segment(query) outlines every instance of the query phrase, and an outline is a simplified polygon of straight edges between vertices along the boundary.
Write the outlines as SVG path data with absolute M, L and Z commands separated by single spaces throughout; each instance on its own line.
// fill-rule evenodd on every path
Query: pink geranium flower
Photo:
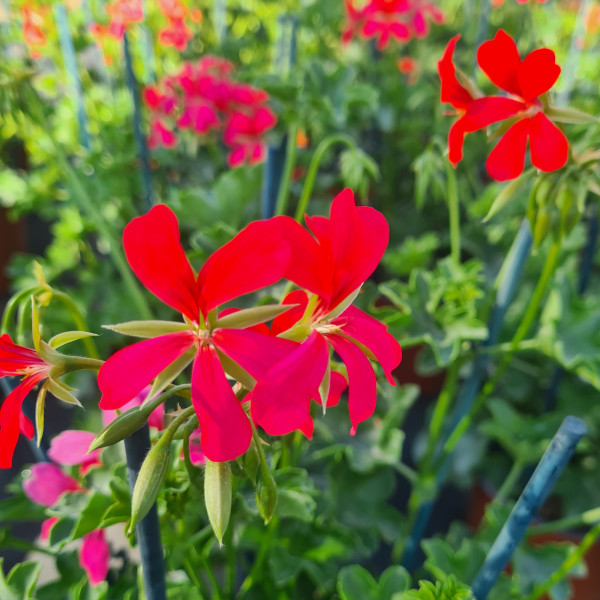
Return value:
M 188 326 L 179 331 L 141 341 L 118 352 L 106 361 L 99 372 L 98 383 L 102 392 L 101 409 L 118 409 L 136 395 L 169 365 L 185 355 L 188 363 L 192 362 L 192 402 L 196 410 L 202 435 L 202 449 L 208 459 L 217 462 L 235 459 L 246 451 L 250 443 L 252 432 L 247 416 L 226 378 L 222 356 L 232 361 L 256 379 L 264 375 L 269 366 L 280 359 L 295 347 L 295 343 L 248 330 L 212 327 L 214 311 L 221 305 L 238 297 L 274 283 L 282 277 L 288 265 L 289 248 L 281 236 L 277 220 L 253 222 L 209 257 L 196 277 L 181 245 L 178 223 L 172 211 L 164 205 L 159 205 L 127 224 L 123 236 L 125 250 L 130 266 L 145 286 L 165 303 L 183 314 Z
M 100 449 L 87 453 L 92 441 L 96 438 L 96 434 L 87 431 L 73 430 L 66 430 L 53 438 L 48 453 L 48 457 L 56 463 L 62 466 L 71 466 L 80 465 L 80 474 L 83 475 L 91 468 L 102 464 L 100 458 Z
M 226 124 L 223 138 L 226 145 L 230 146 L 231 150 L 227 159 L 229 166 L 235 167 L 245 163 L 254 164 L 264 161 L 266 146 L 264 140 L 264 134 L 276 124 L 277 120 L 273 112 L 268 107 L 263 106 L 247 114 L 241 111 L 232 114 Z
M 350 304 L 357 292 L 378 264 L 388 243 L 389 229 L 384 216 L 371 207 L 356 207 L 352 191 L 347 188 L 333 200 L 329 217 L 305 217 L 311 234 L 291 219 L 284 217 L 278 218 L 292 249 L 292 255 L 286 277 L 310 292 L 310 297 L 302 290 L 292 292 L 284 302 L 300 305 L 274 319 L 272 330 L 278 335 L 304 339 L 303 343 L 281 361 L 273 366 L 257 383 L 251 395 L 251 417 L 269 434 L 282 435 L 298 429 L 311 436 L 313 424 L 310 414 L 310 401 L 319 395 L 319 387 L 327 399 L 330 346 L 347 366 L 349 391 L 349 410 L 353 434 L 357 425 L 371 416 L 376 405 L 376 378 L 368 360 L 375 359 L 381 364 L 390 384 L 395 385 L 391 372 L 401 362 L 401 347 L 388 332 L 386 326 Z
M 104 530 L 100 529 L 91 532 L 83 536 L 79 551 L 79 562 L 88 575 L 91 586 L 97 585 L 106 579 L 109 570 L 110 554 L 110 549 L 105 538 Z
M 29 499 L 38 504 L 48 507 L 53 506 L 64 493 L 75 491 L 81 491 L 82 489 L 76 479 L 64 473 L 58 465 L 48 462 L 32 464 L 30 477 L 25 480 L 23 487 L 25 493 Z

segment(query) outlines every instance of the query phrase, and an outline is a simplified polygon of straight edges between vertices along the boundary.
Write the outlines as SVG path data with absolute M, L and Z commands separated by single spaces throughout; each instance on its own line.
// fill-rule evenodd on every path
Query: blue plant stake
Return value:
M 519 498 L 488 554 L 472 585 L 472 590 L 476 600 L 484 600 L 493 586 L 512 555 L 516 547 L 523 537 L 528 527 L 551 490 L 580 440 L 586 432 L 586 425 L 579 419 L 568 415 L 564 420 L 543 456 L 523 492 Z
M 287 156 L 288 135 L 284 135 L 279 145 L 269 145 L 267 149 L 267 159 L 265 164 L 264 181 L 262 192 L 262 200 L 261 215 L 264 220 L 275 215 L 277 201 L 282 180 L 283 171 Z M 297 30 L 297 22 L 295 18 L 279 17 L 277 21 L 278 29 L 278 36 L 273 66 L 274 71 L 283 78 L 287 77 L 295 61 Z M 289 23 L 289 40 L 286 40 L 286 23 Z
M 147 514 L 136 527 L 136 532 L 141 554 L 145 596 L 146 600 L 167 600 L 166 589 L 164 561 L 157 507 L 155 503 Z M 150 435 L 148 425 L 146 424 L 124 440 L 126 455 L 128 476 L 131 493 L 133 492 L 140 468 L 151 446 Z
M 70 33 L 65 6 L 61 3 L 55 4 L 55 18 L 58 30 L 61 49 L 65 67 L 69 75 L 75 98 L 79 137 L 81 145 L 89 151 L 91 143 L 87 115 L 85 108 L 83 91 L 77 65 L 75 51 L 73 41 Z
M 488 324 L 488 339 L 481 345 L 484 347 L 493 345 L 497 342 L 506 312 L 514 296 L 519 278 L 530 252 L 533 240 L 528 222 L 525 218 L 521 225 L 505 264 L 505 270 L 499 285 L 495 301 Z M 447 431 L 451 432 L 471 409 L 483 382 L 490 359 L 489 355 L 485 353 L 478 353 L 474 361 L 471 373 L 463 385 L 459 394 L 459 401 L 452 417 Z M 422 505 L 406 545 L 402 559 L 402 564 L 409 570 L 414 568 L 417 550 L 425 531 L 434 507 L 434 500 L 430 500 Z M 440 489 L 448 474 L 451 466 L 450 456 L 446 456 L 436 475 L 435 489 Z
M 125 32 L 123 38 L 124 55 L 128 86 L 132 97 L 134 110 L 133 113 L 133 119 L 134 133 L 138 149 L 139 158 L 142 165 L 142 174 L 144 193 L 144 198 L 147 209 L 151 208 L 153 204 L 153 200 L 149 152 L 143 132 L 142 123 L 141 109 L 137 83 L 133 69 L 132 59 L 127 32 Z

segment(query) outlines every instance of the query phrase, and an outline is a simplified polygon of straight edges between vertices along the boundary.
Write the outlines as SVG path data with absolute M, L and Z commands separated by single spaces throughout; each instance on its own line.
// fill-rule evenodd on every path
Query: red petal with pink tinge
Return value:
M 104 410 L 119 409 L 138 395 L 157 375 L 188 350 L 194 343 L 195 338 L 191 332 L 177 332 L 141 341 L 119 351 L 108 359 L 101 367 L 98 376 L 98 386 L 103 394 L 98 407 Z
M 177 219 L 174 213 L 165 205 L 156 205 L 145 215 L 133 219 L 125 228 L 123 235 L 125 251 L 130 266 L 144 285 L 161 300 L 193 321 L 198 322 L 199 306 L 195 275 L 180 243 L 180 233 Z
M 268 220 L 252 222 L 226 244 L 209 257 L 199 273 L 198 284 L 201 291 L 204 311 L 207 312 L 224 303 L 272 284 L 282 278 L 288 266 L 290 250 L 282 236 L 277 221 Z
M 262 379 L 258 381 L 252 393 L 251 402 L 251 415 L 255 423 L 259 424 L 269 435 L 283 435 L 298 430 L 305 430 L 310 411 L 310 400 L 317 395 L 319 386 L 325 373 L 329 360 L 329 349 L 326 341 L 318 332 L 314 332 L 297 349 L 269 370 Z
M 456 76 L 456 70 L 453 61 L 453 55 L 457 41 L 462 37 L 458 35 L 449 41 L 442 58 L 438 63 L 438 72 L 441 83 L 441 102 L 451 104 L 454 108 L 461 109 L 466 109 L 469 104 L 473 101 L 473 97 L 467 89 L 460 84 Z
M 252 437 L 252 428 L 245 412 L 227 380 L 215 349 L 204 345 L 199 348 L 192 370 L 192 402 L 198 417 L 201 434 L 201 447 L 207 459 L 214 462 L 221 462 L 233 460 L 247 451 Z
M 349 412 L 352 425 L 352 431 L 355 432 L 357 425 L 367 419 L 373 414 L 376 404 L 376 377 L 368 359 L 360 349 L 352 342 L 338 335 L 328 335 L 327 339 L 347 367 L 348 375 L 349 399 Z
M 345 335 L 359 342 L 370 350 L 382 367 L 389 383 L 395 386 L 395 381 L 391 372 L 400 364 L 402 357 L 401 345 L 388 333 L 387 326 L 354 306 L 350 306 L 342 315 L 332 320 L 332 324 L 339 325 Z

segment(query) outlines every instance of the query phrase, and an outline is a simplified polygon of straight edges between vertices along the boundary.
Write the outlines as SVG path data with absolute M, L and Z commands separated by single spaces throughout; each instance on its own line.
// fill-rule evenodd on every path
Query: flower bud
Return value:
M 172 435 L 165 433 L 160 439 L 151 449 L 148 453 L 139 471 L 132 495 L 132 514 L 129 532 L 147 515 L 156 500 L 169 465 L 171 453 L 170 452 L 172 439 Z
M 90 452 L 96 449 L 106 447 L 118 443 L 139 429 L 147 420 L 149 415 L 146 411 L 142 411 L 137 406 L 120 415 L 100 432 L 90 446 L 89 451 Z
M 222 540 L 230 519 L 232 499 L 232 482 L 230 466 L 228 462 L 213 462 L 206 459 L 205 470 L 205 485 L 204 487 L 206 508 L 211 526 L 221 546 L 222 546 Z
M 256 485 L 256 481 L 258 469 L 260 462 L 260 458 L 254 440 L 253 440 L 248 449 L 244 455 L 244 469 L 245 473 L 255 486 Z
M 264 520 L 266 525 L 274 515 L 277 503 L 277 491 L 276 484 L 270 471 L 262 469 L 260 478 L 258 481 L 256 491 L 256 496 L 257 506 L 260 514 Z
M 547 233 L 550 222 L 550 211 L 549 207 L 545 206 L 538 212 L 533 232 L 534 247 L 537 248 Z

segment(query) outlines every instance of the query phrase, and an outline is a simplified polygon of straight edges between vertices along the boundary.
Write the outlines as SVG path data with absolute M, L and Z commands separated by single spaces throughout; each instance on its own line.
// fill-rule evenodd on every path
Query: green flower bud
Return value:
M 211 526 L 221 546 L 223 537 L 228 526 L 231 512 L 232 498 L 232 482 L 230 466 L 228 462 L 213 462 L 206 459 L 205 470 L 205 485 L 204 487 L 206 508 Z
M 167 432 L 160 439 L 155 446 L 152 447 L 145 459 L 139 471 L 132 495 L 132 514 L 129 532 L 144 518 L 149 511 L 156 500 L 170 463 L 172 435 Z
M 543 207 L 538 213 L 533 231 L 534 246 L 536 249 L 544 238 L 548 230 L 550 223 L 550 209 L 547 207 Z
M 106 447 L 118 443 L 139 429 L 148 420 L 148 412 L 135 407 L 120 415 L 100 432 L 90 446 L 89 451 L 90 452 L 96 449 Z
M 273 477 L 270 471 L 261 468 L 261 476 L 257 483 L 256 496 L 257 506 L 260 514 L 264 520 L 266 525 L 274 515 L 277 503 L 277 488 Z
M 256 481 L 258 469 L 260 463 L 260 459 L 256 445 L 253 440 L 250 446 L 244 456 L 244 469 L 245 473 L 255 486 L 256 485 Z

